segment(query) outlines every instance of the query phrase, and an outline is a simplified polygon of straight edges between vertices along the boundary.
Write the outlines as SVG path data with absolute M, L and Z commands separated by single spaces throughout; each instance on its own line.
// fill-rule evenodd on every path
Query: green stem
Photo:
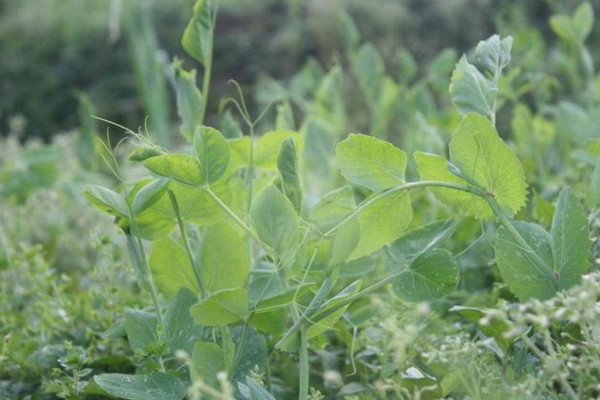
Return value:
M 200 115 L 200 124 L 203 124 L 205 118 L 209 94 L 211 77 L 212 69 L 213 49 L 214 35 L 214 31 L 216 23 L 216 19 L 218 12 L 218 1 L 215 9 L 214 16 L 211 23 L 210 44 L 210 51 L 204 65 L 204 70 L 202 88 L 202 96 L 204 100 L 204 104 L 201 110 Z
M 0 222 L 0 245 L 2 248 L 4 261 L 5 261 L 7 265 L 10 265 L 12 261 L 10 260 L 12 259 L 5 232 L 1 220 Z
M 230 208 L 214 193 L 211 188 L 207 186 L 204 188 L 209 195 L 219 206 L 223 210 L 233 219 L 235 223 L 239 226 L 263 248 L 267 253 L 272 254 L 273 250 L 268 245 L 261 241 L 257 234 L 243 221 L 236 215 L 234 211 Z
M 308 400 L 309 390 L 309 371 L 308 348 L 308 344 L 306 335 L 306 331 L 304 326 L 301 327 L 300 334 L 299 364 L 300 373 L 299 378 L 299 400 Z
M 332 234 L 343 225 L 365 210 L 367 207 L 388 196 L 395 193 L 421 187 L 441 187 L 463 191 L 479 195 L 479 192 L 471 186 L 449 182 L 439 181 L 418 181 L 416 182 L 411 182 L 391 188 L 376 195 L 368 199 L 362 203 L 351 213 L 324 234 L 324 236 L 328 236 Z
M 185 224 L 181 217 L 179 208 L 176 197 L 172 191 L 168 189 L 168 194 L 170 198 L 171 202 L 178 224 L 184 243 L 185 249 L 192 267 L 201 293 L 202 293 L 203 298 L 206 294 L 205 289 L 204 289 L 202 277 L 200 273 L 200 269 L 195 257 L 192 251 Z

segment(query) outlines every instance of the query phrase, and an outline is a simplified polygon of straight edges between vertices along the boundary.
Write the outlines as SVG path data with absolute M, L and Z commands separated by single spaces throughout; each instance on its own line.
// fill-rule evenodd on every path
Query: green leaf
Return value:
M 446 250 L 438 248 L 424 252 L 415 259 L 405 271 L 394 282 L 394 292 L 400 297 L 406 300 L 415 302 L 426 301 L 432 301 L 451 293 L 455 290 L 458 284 L 460 274 L 458 265 L 451 253 Z
M 374 105 L 377 101 L 381 87 L 381 83 L 385 74 L 385 67 L 384 62 L 379 52 L 374 45 L 370 43 L 365 43 L 351 58 L 351 64 L 353 73 L 357 78 L 364 93 L 370 105 Z
M 429 251 L 438 247 L 454 233 L 456 229 L 456 223 L 452 220 L 441 220 L 416 228 L 405 234 L 389 246 L 388 252 L 393 263 L 397 265 L 410 265 L 416 258 Z
M 296 131 L 276 130 L 265 133 L 261 136 L 255 144 L 254 155 L 254 164 L 258 167 L 267 170 L 276 170 L 280 150 L 285 140 L 291 137 L 295 138 L 300 151 L 302 149 L 303 145 L 301 136 Z
M 553 15 L 550 19 L 550 25 L 552 29 L 560 39 L 570 42 L 578 46 L 583 46 L 584 41 L 592 31 L 594 22 L 593 8 L 589 2 L 585 2 L 577 7 L 573 16 L 563 15 Z
M 343 176 L 352 183 L 366 187 L 374 191 L 381 191 L 404 183 L 407 158 L 405 153 L 388 142 L 370 136 L 359 134 L 351 134 L 347 139 L 339 143 L 336 148 L 336 160 Z
M 470 114 L 463 118 L 449 145 L 449 149 L 451 161 L 460 169 L 462 173 L 477 184 L 493 197 L 504 210 L 515 213 L 525 204 L 527 192 L 527 186 L 523 169 L 519 161 L 512 151 L 500 137 L 489 120 L 476 114 Z M 472 215 L 480 218 L 490 216 L 490 209 L 478 207 L 472 210 Z
M 195 293 L 199 293 L 199 289 L 195 274 L 186 252 L 183 247 L 170 238 L 166 238 L 154 243 L 152 249 L 149 259 L 149 263 L 153 276 L 158 287 L 169 299 L 181 288 L 186 288 Z
M 258 383 L 253 379 L 247 376 L 244 384 L 240 380 L 238 383 L 238 389 L 244 400 L 277 400 L 269 393 Z
M 197 159 L 191 156 L 184 154 L 168 154 L 150 158 L 144 161 L 144 165 L 151 171 L 158 175 L 165 177 L 185 185 L 192 186 L 201 186 L 204 182 L 204 175 L 201 167 Z
M 158 146 L 142 146 L 137 148 L 130 153 L 128 157 L 129 160 L 135 162 L 140 162 L 144 161 L 149 158 L 160 155 L 165 154 L 165 151 Z
M 200 63 L 205 66 L 210 63 L 211 57 L 213 36 L 212 29 L 211 12 L 209 0 L 198 0 L 195 5 L 193 11 L 193 15 L 185 29 L 182 39 L 182 45 L 186 52 Z
M 536 224 L 516 221 L 512 224 L 534 252 L 524 249 L 503 226 L 498 231 L 494 246 L 497 264 L 503 279 L 508 285 L 511 291 L 522 301 L 532 297 L 543 299 L 551 298 L 556 292 L 557 287 L 552 269 L 552 238 L 543 228 Z M 546 265 L 542 266 L 535 262 L 533 253 L 538 255 Z
M 199 341 L 194 347 L 192 355 L 192 374 L 195 378 L 193 379 L 201 379 L 213 386 L 218 383 L 217 374 L 220 372 L 226 371 L 225 364 L 225 354 L 222 348 L 217 344 L 213 342 L 207 342 Z
M 130 346 L 133 350 L 142 349 L 158 341 L 157 328 L 157 319 L 155 314 L 140 310 L 129 309 L 125 311 L 124 322 L 124 328 L 127 335 Z
M 579 40 L 583 43 L 592 31 L 594 23 L 594 16 L 593 9 L 592 5 L 588 2 L 584 2 L 578 6 L 573 16 L 573 23 L 577 30 Z
M 450 87 L 450 94 L 453 102 L 462 114 L 471 113 L 476 113 L 490 118 L 494 118 L 495 112 L 495 100 L 498 90 L 496 83 L 492 80 L 487 78 L 473 65 L 463 56 L 459 61 L 452 75 Z
M 165 315 L 165 321 L 166 329 L 165 336 L 172 355 L 178 350 L 183 350 L 192 355 L 193 346 L 202 337 L 202 328 L 196 325 L 190 314 L 190 307 L 197 303 L 198 299 L 196 294 L 187 289 L 181 288 L 173 298 L 169 306 Z
M 87 188 L 83 193 L 84 196 L 92 206 L 102 211 L 121 218 L 129 218 L 130 213 L 125 198 L 119 194 L 109 189 L 99 186 L 94 185 Z
M 480 41 L 477 46 L 474 53 L 474 62 L 479 68 L 488 73 L 493 77 L 498 77 L 502 71 L 508 64 L 510 60 L 513 41 L 511 35 L 501 40 L 498 35 L 494 35 L 484 41 Z
M 589 269 L 590 245 L 587 215 L 582 206 L 570 189 L 563 189 L 560 194 L 551 228 L 554 272 L 558 279 L 560 289 L 567 289 L 580 282 L 582 274 Z
M 205 228 L 200 251 L 201 276 L 205 290 L 209 293 L 213 293 L 225 289 L 231 289 L 244 287 L 249 274 L 248 242 L 245 236 L 237 227 L 233 226 L 226 220 L 218 224 Z
M 312 289 L 316 285 L 313 283 L 305 283 L 303 284 L 291 286 L 281 290 L 281 291 L 263 296 L 261 300 L 255 305 L 255 312 L 260 313 L 270 312 L 284 307 L 291 303 L 296 299 L 300 299 Z
M 302 204 L 303 193 L 299 173 L 298 158 L 296 142 L 295 138 L 291 137 L 287 137 L 283 142 L 280 150 L 277 162 L 279 176 L 276 182 L 276 186 L 283 192 L 293 205 L 297 212 L 300 213 Z
M 186 393 L 186 386 L 178 379 L 169 374 L 158 372 L 143 375 L 109 374 L 103 374 L 94 376 L 93 380 L 101 389 L 109 395 L 122 399 L 133 400 L 180 400 L 184 398 Z
M 377 200 L 372 199 L 378 194 L 375 194 L 365 200 L 359 207 L 363 209 L 358 218 L 360 230 L 360 238 L 358 243 L 351 254 L 348 260 L 354 260 L 369 254 L 393 242 L 400 237 L 400 236 L 409 225 L 412 218 L 412 208 L 409 192 L 395 192 Z
M 229 146 L 225 138 L 220 132 L 213 128 L 205 126 L 201 126 L 196 131 L 194 138 L 194 148 L 201 167 L 204 173 L 204 181 L 209 184 L 218 180 L 226 172 L 230 159 L 230 153 Z
M 339 320 L 349 306 L 349 304 L 339 308 L 323 318 L 319 319 L 318 314 L 312 321 L 313 323 L 306 330 L 306 338 L 309 339 L 316 337 L 329 329 Z M 319 307 L 319 313 L 327 313 L 331 310 L 333 310 L 346 302 L 349 297 L 359 292 L 362 282 L 363 281 L 358 280 L 349 285 L 329 300 Z
M 295 244 L 299 229 L 298 218 L 293 206 L 283 193 L 273 186 L 269 185 L 258 193 L 252 204 L 250 214 L 256 230 L 260 239 L 274 250 L 278 255 L 282 256 L 291 245 Z
M 326 233 L 352 214 L 356 209 L 354 193 L 350 186 L 346 186 L 335 190 L 323 196 L 311 211 L 310 216 L 310 220 L 315 223 L 321 233 Z M 346 221 L 333 233 L 333 237 L 325 240 L 330 241 L 329 264 L 331 266 L 341 263 L 348 258 L 358 243 L 360 236 L 359 218 L 356 216 Z
M 338 13 L 338 23 L 342 36 L 346 51 L 352 51 L 359 45 L 360 41 L 360 33 L 354 21 L 350 15 L 346 11 L 342 11 Z
M 198 89 L 196 85 L 196 70 L 187 71 L 181 68 L 181 61 L 176 59 L 172 66 L 175 77 L 175 83 L 177 107 L 178 114 L 181 120 L 180 132 L 185 139 L 190 142 L 192 141 L 196 130 L 202 123 L 202 110 L 205 104 L 202 94 Z
M 169 181 L 165 179 L 156 179 L 145 185 L 140 189 L 138 190 L 133 199 L 132 211 L 135 216 L 147 209 L 160 200 L 166 191 Z
M 199 325 L 206 326 L 217 326 L 226 325 L 240 321 L 244 319 L 248 312 L 248 296 L 246 291 L 241 288 L 220 291 L 212 295 L 191 307 L 190 312 L 194 319 Z
M 435 187 L 430 189 L 436 196 L 440 200 L 462 213 L 469 215 L 479 215 L 487 217 L 492 215 L 488 205 L 484 199 L 469 193 L 458 190 L 447 188 L 439 188 Z M 422 180 L 441 181 L 469 186 L 467 181 L 453 174 L 449 170 L 450 165 L 443 157 L 433 154 L 416 151 L 414 155 L 419 174 Z

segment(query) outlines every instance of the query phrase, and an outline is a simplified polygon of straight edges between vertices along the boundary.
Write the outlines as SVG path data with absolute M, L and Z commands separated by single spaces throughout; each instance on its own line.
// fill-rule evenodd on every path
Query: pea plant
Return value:
M 316 195 L 305 169 L 305 149 L 313 146 L 311 134 L 279 128 L 254 137 L 258 118 L 253 121 L 243 100 L 231 100 L 247 124 L 250 135 L 228 139 L 216 128 L 203 125 L 209 84 L 216 9 L 207 1 L 199 0 L 182 41 L 188 53 L 205 67 L 202 91 L 195 87 L 195 71 L 185 71 L 178 60 L 174 64 L 181 135 L 190 143 L 180 152 L 169 152 L 138 133 L 139 145 L 129 157 L 132 162 L 143 166 L 146 176 L 134 182 L 121 181 L 118 190 L 97 186 L 88 187 L 84 195 L 92 205 L 111 215 L 125 236 L 139 285 L 150 292 L 154 304 L 144 310 L 129 310 L 113 331 L 127 334 L 131 348 L 146 357 L 136 374 L 104 374 L 95 376 L 87 391 L 126 399 L 241 398 L 250 400 L 275 399 L 277 374 L 288 375 L 271 369 L 273 358 L 288 358 L 297 377 L 295 393 L 300 400 L 314 398 L 310 380 L 312 351 L 327 343 L 327 330 L 343 328 L 344 316 L 353 304 L 390 285 L 395 296 L 407 302 L 433 301 L 453 292 L 460 281 L 460 269 L 453 254 L 440 246 L 455 232 L 454 220 L 413 221 L 413 208 L 425 206 L 413 198 L 416 191 L 428 190 L 453 211 L 496 224 L 493 245 L 496 261 L 503 279 L 517 299 L 547 299 L 579 282 L 589 265 L 588 223 L 584 209 L 570 189 L 561 190 L 549 233 L 541 224 L 514 219 L 527 200 L 527 181 L 519 160 L 497 132 L 495 124 L 501 74 L 510 62 L 512 38 L 492 37 L 479 43 L 471 57 L 462 56 L 451 78 L 450 97 L 462 116 L 448 146 L 449 157 L 418 151 L 412 154 L 420 179 L 407 181 L 408 154 L 381 138 L 353 133 L 335 145 L 334 163 L 344 183 L 333 190 Z M 118 177 L 124 177 L 115 161 L 110 162 Z

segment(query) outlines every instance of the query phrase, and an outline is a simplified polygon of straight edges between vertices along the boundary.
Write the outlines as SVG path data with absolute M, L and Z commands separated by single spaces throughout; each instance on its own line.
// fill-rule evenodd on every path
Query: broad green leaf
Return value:
M 268 360 L 268 351 L 265 335 L 261 334 L 251 327 L 247 328 L 244 336 L 244 326 L 231 327 L 232 338 L 236 348 L 243 350 L 239 358 L 239 363 L 230 371 L 231 381 L 234 382 L 243 380 L 247 375 L 251 375 L 252 371 L 260 373 L 264 373 L 267 368 Z M 246 342 L 242 349 L 242 341 Z
M 454 189 L 446 188 L 432 187 L 431 190 L 436 196 L 440 200 L 462 213 L 470 215 L 492 216 L 491 211 L 485 200 L 470 193 Z M 449 170 L 449 163 L 442 157 L 433 154 L 416 151 L 414 155 L 419 174 L 422 180 L 441 181 L 468 186 L 468 182 L 461 178 L 453 174 Z
M 405 234 L 389 246 L 388 252 L 394 264 L 399 265 L 410 265 L 416 258 L 429 251 L 438 247 L 454 233 L 456 229 L 456 223 L 452 220 L 441 220 L 416 228 Z
M 92 206 L 102 211 L 121 218 L 129 218 L 130 213 L 125 198 L 119 194 L 109 189 L 99 186 L 94 185 L 87 188 L 83 193 L 84 196 Z
M 475 182 L 489 194 L 493 196 L 500 206 L 505 210 L 515 214 L 526 202 L 527 186 L 523 169 L 519 161 L 512 151 L 500 137 L 489 120 L 476 114 L 470 114 L 463 118 L 449 145 L 449 149 L 451 161 L 460 169 L 462 173 Z M 479 208 L 474 209 L 472 214 L 477 217 L 485 217 L 489 215 L 489 208 L 483 210 Z
M 259 192 L 253 202 L 250 213 L 254 226 L 260 239 L 274 250 L 277 254 L 281 256 L 285 254 L 286 250 L 294 246 L 299 229 L 298 218 L 293 206 L 283 193 L 273 186 L 269 185 Z
M 531 223 L 516 221 L 512 225 L 529 245 L 533 251 L 523 248 L 504 227 L 499 229 L 494 246 L 497 265 L 504 280 L 508 285 L 510 290 L 522 301 L 532 297 L 543 299 L 550 298 L 556 293 L 557 287 L 552 268 L 552 237 L 541 226 Z M 544 262 L 543 266 L 535 262 L 534 253 Z
M 315 223 L 321 233 L 327 233 L 339 224 L 341 224 L 333 234 L 333 237 L 325 240 L 331 242 L 329 246 L 329 258 L 328 265 L 333 266 L 343 262 L 352 252 L 358 243 L 360 236 L 360 229 L 358 216 L 353 217 L 343 222 L 347 218 L 356 210 L 356 206 L 354 196 L 354 192 L 350 186 L 346 186 L 335 190 L 323 196 L 319 202 L 315 205 L 310 214 L 310 220 Z
M 213 342 L 207 342 L 199 341 L 194 347 L 192 355 L 192 362 L 191 366 L 192 374 L 195 379 L 201 379 L 213 386 L 218 383 L 217 377 L 217 373 L 226 371 L 225 364 L 225 354 L 222 348 L 217 344 Z
M 178 114 L 181 120 L 180 130 L 183 137 L 190 142 L 192 141 L 196 130 L 202 122 L 201 120 L 202 110 L 205 106 L 202 94 L 198 89 L 196 85 L 196 70 L 187 71 L 181 68 L 181 61 L 175 60 L 172 67 L 175 75 L 175 79 L 176 97 Z
M 194 148 L 204 175 L 204 181 L 210 184 L 218 180 L 226 172 L 230 159 L 230 153 L 229 146 L 225 138 L 220 132 L 213 128 L 205 126 L 201 126 L 196 131 L 194 138 Z
M 390 143 L 370 136 L 359 134 L 351 134 L 347 139 L 339 143 L 336 147 L 336 160 L 343 176 L 352 183 L 366 187 L 374 191 L 381 191 L 404 183 L 407 158 L 405 153 Z
M 495 113 L 495 100 L 498 90 L 496 83 L 492 80 L 487 78 L 473 65 L 463 56 L 459 61 L 452 75 L 450 87 L 450 94 L 453 102 L 462 114 L 471 113 L 476 113 L 485 116 L 489 118 L 493 118 Z
M 498 77 L 502 71 L 508 64 L 510 60 L 513 41 L 511 35 L 501 40 L 498 35 L 494 35 L 484 41 L 480 41 L 477 46 L 474 53 L 474 61 L 476 65 L 488 73 L 493 77 Z
M 232 225 L 227 221 L 222 222 L 205 228 L 200 251 L 201 276 L 205 290 L 209 293 L 213 293 L 225 289 L 231 289 L 244 287 L 249 273 L 248 242 L 244 234 L 237 227 Z
M 190 313 L 190 307 L 197 303 L 198 299 L 196 295 L 188 289 L 182 288 L 176 294 L 173 298 L 169 306 L 165 315 L 165 322 L 166 328 L 165 337 L 172 355 L 178 350 L 183 350 L 192 355 L 193 346 L 202 337 L 202 328 L 196 325 Z
M 459 281 L 460 274 L 458 265 L 451 253 L 446 250 L 437 248 L 424 252 L 415 259 L 410 265 L 394 282 L 394 292 L 400 297 L 406 300 L 415 302 L 424 301 L 432 301 L 451 293 L 456 289 Z
M 190 312 L 196 322 L 202 326 L 217 326 L 226 325 L 240 321 L 244 319 L 248 312 L 248 304 L 249 302 L 247 293 L 243 288 L 232 289 L 224 290 L 216 293 L 203 300 L 191 307 Z
M 127 335 L 130 346 L 133 350 L 137 350 L 142 349 L 158 341 L 157 328 L 157 319 L 154 313 L 138 310 L 129 309 L 125 311 L 124 320 L 124 328 Z
M 154 372 L 149 374 L 143 375 L 109 374 L 103 374 L 94 376 L 93 380 L 103 391 L 110 395 L 120 399 L 135 400 L 180 400 L 184 398 L 186 393 L 186 387 L 183 382 L 173 376 L 166 373 L 158 372 Z
M 168 178 L 182 184 L 190 186 L 201 186 L 204 182 L 204 175 L 201 166 L 196 158 L 185 154 L 167 154 L 150 158 L 144 161 L 144 165 L 152 172 L 160 176 Z
M 169 183 L 168 179 L 157 179 L 143 186 L 135 195 L 133 199 L 132 211 L 135 216 L 147 209 L 154 204 L 159 201 L 166 191 Z
M 562 15 L 553 15 L 550 19 L 550 25 L 552 29 L 556 34 L 561 39 L 579 46 L 583 46 L 584 41 L 588 37 L 592 30 L 594 22 L 593 8 L 589 2 L 583 2 L 575 11 L 574 16 Z
M 209 64 L 212 57 L 212 41 L 213 41 L 210 0 L 198 0 L 195 5 L 193 11 L 193 15 L 185 29 L 182 39 L 182 45 L 186 52 L 200 63 L 205 66 Z
M 153 276 L 158 287 L 166 296 L 170 298 L 182 288 L 186 288 L 195 293 L 199 293 L 198 283 L 194 271 L 187 254 L 183 247 L 170 238 L 166 238 L 154 243 L 152 249 L 149 259 L 149 263 Z
M 353 260 L 369 254 L 391 243 L 400 237 L 400 236 L 408 226 L 412 218 L 412 208 L 409 192 L 395 192 L 387 195 L 379 199 L 375 199 L 377 193 L 368 198 L 359 206 L 362 210 L 358 217 L 360 232 L 360 238 L 358 243 L 351 254 L 348 260 Z
M 281 130 L 294 131 L 295 127 L 294 116 L 292 107 L 289 101 L 283 101 L 282 103 L 277 105 L 277 111 L 275 121 L 275 126 L 276 130 Z
M 288 137 L 283 142 L 278 156 L 277 165 L 279 173 L 279 176 L 276 182 L 277 187 L 282 191 L 294 206 L 294 207 L 299 214 L 301 211 L 303 195 L 299 173 L 298 156 L 297 148 L 295 139 L 292 137 Z
M 585 40 L 589 35 L 592 31 L 594 24 L 594 13 L 592 5 L 586 1 L 579 5 L 575 11 L 573 18 L 573 23 L 577 30 L 578 36 L 581 42 L 585 41 Z
M 587 216 L 582 206 L 570 189 L 563 189 L 560 193 L 551 229 L 554 267 L 554 272 L 559 282 L 559 289 L 567 289 L 580 282 L 582 274 L 589 269 L 590 246 Z

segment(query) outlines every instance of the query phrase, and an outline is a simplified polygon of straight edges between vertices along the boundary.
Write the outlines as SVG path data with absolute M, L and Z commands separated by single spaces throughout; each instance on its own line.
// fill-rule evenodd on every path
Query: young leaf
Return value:
M 281 147 L 277 162 L 279 176 L 276 182 L 276 186 L 282 191 L 294 206 L 294 207 L 299 214 L 301 210 L 303 196 L 299 173 L 298 158 L 296 142 L 293 137 L 287 137 L 284 141 Z
M 190 312 L 196 323 L 202 326 L 219 326 L 226 325 L 243 320 L 246 316 L 248 311 L 248 296 L 246 291 L 241 288 L 220 291 L 210 296 L 204 300 L 196 304 L 190 308 Z
M 225 138 L 220 132 L 213 128 L 205 126 L 201 126 L 196 131 L 194 138 L 194 148 L 201 167 L 204 173 L 204 181 L 209 184 L 218 180 L 225 172 L 228 166 L 230 159 L 230 153 L 229 146 Z
M 202 241 L 200 254 L 201 274 L 204 288 L 209 293 L 213 293 L 225 289 L 231 289 L 244 287 L 249 273 L 248 242 L 243 234 L 236 227 L 225 221 L 215 225 L 205 228 L 204 235 Z
M 371 203 L 371 197 L 364 200 L 369 203 L 358 216 L 360 231 L 360 238 L 358 243 L 351 254 L 348 260 L 354 260 L 369 254 L 378 249 L 395 241 L 408 226 L 412 218 L 412 208 L 409 192 L 395 192 Z
M 494 103 L 498 90 L 496 83 L 492 80 L 487 78 L 473 65 L 463 56 L 459 61 L 452 75 L 450 87 L 450 94 L 453 102 L 462 114 L 471 113 L 476 113 L 487 117 L 493 120 L 495 113 L 495 107 Z
M 166 191 L 170 180 L 164 179 L 157 179 L 142 187 L 141 189 L 137 191 L 133 199 L 133 203 L 132 210 L 134 215 L 137 215 L 147 209 L 160 200 Z
M 426 301 L 432 301 L 444 296 L 454 291 L 458 285 L 459 279 L 459 266 L 451 253 L 446 250 L 440 248 L 436 249 L 425 251 L 415 259 L 405 271 L 394 282 L 394 292 L 400 297 L 406 300 L 415 302 Z
M 336 160 L 343 176 L 352 183 L 366 187 L 374 191 L 381 191 L 404 183 L 407 158 L 405 153 L 390 143 L 370 136 L 359 134 L 351 134 L 347 139 L 339 143 L 336 148 Z
M 556 292 L 557 287 L 552 268 L 552 238 L 543 228 L 536 224 L 516 221 L 512 225 L 534 251 L 544 262 L 545 266 L 539 265 L 534 259 L 534 255 L 515 241 L 514 237 L 503 227 L 499 229 L 494 246 L 497 265 L 504 280 L 508 285 L 511 291 L 522 301 L 532 297 L 543 299 L 551 298 Z
M 511 35 L 501 40 L 498 35 L 494 35 L 484 41 L 480 41 L 475 50 L 474 57 L 474 61 L 477 66 L 488 73 L 493 77 L 498 77 L 502 71 L 508 64 L 510 60 L 513 41 Z
M 594 169 L 591 176 L 589 188 L 587 195 L 587 202 L 590 207 L 593 208 L 600 206 L 600 157 L 595 165 Z
M 295 241 L 299 229 L 298 218 L 294 208 L 285 195 L 272 185 L 269 185 L 259 192 L 252 204 L 250 214 L 258 235 L 262 241 L 272 248 L 278 255 L 282 256 L 288 248 L 290 248 Z
M 155 314 L 140 310 L 129 309 L 125 311 L 124 322 L 124 326 L 130 346 L 134 350 L 142 349 L 158 341 L 157 328 L 157 319 Z
M 211 58 L 212 44 L 213 38 L 212 29 L 211 12 L 209 0 L 198 0 L 195 5 L 193 11 L 193 16 L 186 27 L 182 39 L 182 45 L 186 52 L 201 64 L 206 66 Z
M 588 224 L 587 216 L 582 206 L 570 189 L 563 189 L 560 193 L 556 209 L 551 228 L 554 272 L 558 278 L 559 284 L 559 289 L 566 289 L 571 287 L 578 283 L 581 279 L 582 274 L 589 269 L 590 246 Z
M 184 398 L 186 393 L 186 386 L 178 379 L 166 373 L 158 372 L 143 375 L 109 374 L 103 374 L 94 376 L 93 381 L 107 394 L 121 399 L 132 400 L 180 400 Z
M 456 223 L 451 220 L 444 220 L 431 223 L 412 230 L 401 237 L 389 246 L 388 252 L 393 262 L 397 265 L 409 265 L 417 258 L 426 252 L 436 248 L 444 241 L 448 239 L 456 230 Z
M 467 176 L 494 197 L 500 206 L 509 212 L 516 213 L 525 203 L 527 191 L 527 186 L 523 169 L 519 161 L 512 151 L 499 136 L 490 121 L 483 117 L 475 114 L 470 114 L 463 118 L 449 145 L 450 159 Z M 480 218 L 489 215 L 489 211 L 483 214 L 480 208 L 474 210 L 473 215 Z
M 99 186 L 94 185 L 87 188 L 83 193 L 84 196 L 92 206 L 102 211 L 121 218 L 129 218 L 130 213 L 125 198 L 119 194 L 109 189 Z
M 181 68 L 181 61 L 175 60 L 172 67 L 175 75 L 176 98 L 178 114 L 181 120 L 181 124 L 180 129 L 182 136 L 190 142 L 192 141 L 196 130 L 202 122 L 201 120 L 202 110 L 204 106 L 204 100 L 202 94 L 198 89 L 196 85 L 196 70 L 186 71 Z
M 226 371 L 225 364 L 225 354 L 222 348 L 217 344 L 213 342 L 207 342 L 199 341 L 194 347 L 192 355 L 191 374 L 197 379 L 202 379 L 213 386 L 218 383 L 217 374 L 220 372 Z
M 196 325 L 190 314 L 190 307 L 197 303 L 198 299 L 196 294 L 185 288 L 181 288 L 173 298 L 169 306 L 165 315 L 165 324 L 166 328 L 165 337 L 172 355 L 178 350 L 183 350 L 192 355 L 193 346 L 202 337 L 202 328 Z
M 431 189 L 438 199 L 463 213 L 470 215 L 481 215 L 482 217 L 488 217 L 492 215 L 491 211 L 485 200 L 470 193 L 448 188 L 438 188 L 436 187 Z M 443 157 L 433 154 L 416 151 L 414 155 L 419 174 L 422 180 L 442 181 L 446 182 L 459 184 L 468 186 L 469 182 L 455 175 L 449 171 L 449 164 Z
M 301 136 L 295 131 L 275 130 L 266 133 L 261 136 L 255 144 L 254 163 L 257 167 L 267 170 L 276 170 L 279 153 L 284 141 L 290 137 L 295 138 L 300 151 L 304 145 Z
M 199 286 L 194 271 L 187 254 L 183 248 L 171 238 L 166 238 L 154 243 L 149 259 L 149 264 L 158 287 L 167 297 L 171 298 L 180 288 L 186 288 L 195 293 L 199 293 Z
M 168 154 L 150 158 L 144 161 L 144 165 L 151 171 L 160 176 L 165 177 L 188 186 L 201 186 L 204 182 L 204 175 L 201 167 L 197 159 L 191 156 L 184 154 Z

